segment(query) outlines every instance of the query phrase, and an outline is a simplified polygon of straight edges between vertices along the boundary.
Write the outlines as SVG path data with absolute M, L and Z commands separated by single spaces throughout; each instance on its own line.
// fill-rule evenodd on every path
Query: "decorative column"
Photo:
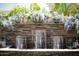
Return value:
M 23 48 L 23 41 L 22 36 L 16 36 L 16 48 L 21 49 Z

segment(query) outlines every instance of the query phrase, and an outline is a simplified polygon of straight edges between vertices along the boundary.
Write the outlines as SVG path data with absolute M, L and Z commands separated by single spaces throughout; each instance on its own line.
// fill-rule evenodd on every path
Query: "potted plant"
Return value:
M 43 23 L 44 19 L 44 15 L 41 13 L 39 14 L 38 12 L 37 14 L 33 14 L 32 17 L 32 21 L 35 23 Z
M 60 17 L 59 16 L 55 16 L 53 19 L 54 23 L 59 23 L 60 21 Z

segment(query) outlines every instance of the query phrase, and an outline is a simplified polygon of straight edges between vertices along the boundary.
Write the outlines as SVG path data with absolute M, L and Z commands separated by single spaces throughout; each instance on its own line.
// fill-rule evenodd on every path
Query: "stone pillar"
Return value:
M 16 36 L 16 48 L 21 49 L 23 48 L 23 41 L 22 36 Z
M 59 49 L 60 47 L 60 36 L 55 36 L 51 37 L 53 38 L 53 49 Z

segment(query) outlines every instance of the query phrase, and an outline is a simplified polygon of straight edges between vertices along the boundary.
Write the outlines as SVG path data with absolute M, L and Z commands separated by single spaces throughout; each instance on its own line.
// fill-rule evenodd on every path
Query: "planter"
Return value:
M 53 19 L 54 23 L 60 23 L 60 19 Z

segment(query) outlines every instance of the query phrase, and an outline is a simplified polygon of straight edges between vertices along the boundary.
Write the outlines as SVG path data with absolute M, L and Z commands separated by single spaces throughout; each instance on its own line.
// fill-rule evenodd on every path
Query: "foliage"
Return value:
M 79 14 L 78 15 L 77 13 L 75 22 L 76 26 L 77 34 L 79 34 Z
M 31 5 L 31 9 L 32 11 L 36 11 L 40 10 L 40 6 L 36 3 L 32 3 Z
M 64 13 L 62 14 L 65 16 L 74 15 L 78 13 L 79 13 L 79 5 L 74 3 L 73 5 L 73 3 L 69 4 L 65 3 L 58 3 L 52 4 L 53 3 L 49 4 L 48 4 L 50 9 L 54 11 L 56 11 L 60 14 Z
M 53 13 L 54 11 L 58 12 L 60 14 L 64 13 L 62 14 L 67 15 L 67 7 L 66 3 L 53 3 L 55 4 L 49 3 L 48 5 L 50 9 Z
M 8 16 L 12 16 L 18 14 L 24 14 L 29 12 L 29 9 L 25 7 L 17 5 L 17 6 L 10 11 L 8 15 Z
M 70 5 L 69 3 L 68 10 L 68 15 L 74 15 L 78 13 L 79 13 L 79 5 L 74 3 L 74 5 L 72 2 Z
M 66 8 L 66 4 L 64 3 L 56 3 L 54 9 L 54 10 L 59 12 L 60 13 L 65 13 L 66 9 L 64 8 Z

